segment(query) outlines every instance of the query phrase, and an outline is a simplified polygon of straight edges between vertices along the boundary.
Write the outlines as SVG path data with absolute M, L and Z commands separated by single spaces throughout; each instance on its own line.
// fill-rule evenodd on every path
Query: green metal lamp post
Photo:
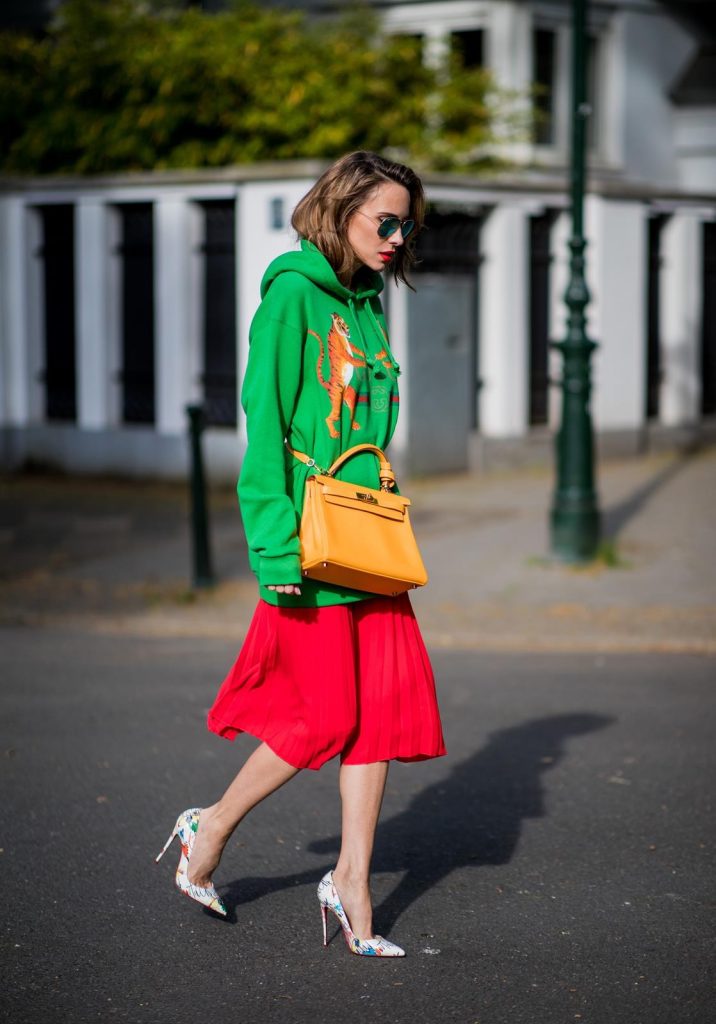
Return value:
M 590 359 L 596 343 L 587 338 L 585 309 L 590 299 L 584 274 L 586 241 L 583 235 L 586 121 L 590 111 L 586 101 L 586 38 L 585 27 L 587 0 L 573 0 L 572 97 L 571 184 L 572 234 L 570 241 L 570 276 L 565 298 L 568 311 L 566 340 L 551 343 L 563 355 L 561 424 L 556 440 L 557 479 L 551 512 L 551 556 L 563 562 L 584 562 L 595 556 L 600 537 L 600 520 L 594 484 L 594 461 L 593 436 L 590 409 Z

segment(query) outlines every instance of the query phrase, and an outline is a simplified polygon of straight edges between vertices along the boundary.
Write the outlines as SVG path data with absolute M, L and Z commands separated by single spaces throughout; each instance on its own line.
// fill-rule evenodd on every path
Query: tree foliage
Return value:
M 331 158 L 352 149 L 367 148 L 436 168 L 494 166 L 494 142 L 518 137 L 526 122 L 516 98 L 501 92 L 487 72 L 462 69 L 455 61 L 448 68 L 428 68 L 422 63 L 415 38 L 380 35 L 378 23 L 368 9 L 357 9 L 338 19 L 309 20 L 303 13 L 258 7 L 242 0 L 224 13 L 210 15 L 163 0 L 66 0 L 48 33 L 40 38 L 9 32 L 0 33 L 0 168 L 7 173 L 101 173 L 126 170 L 222 166 L 288 158 Z

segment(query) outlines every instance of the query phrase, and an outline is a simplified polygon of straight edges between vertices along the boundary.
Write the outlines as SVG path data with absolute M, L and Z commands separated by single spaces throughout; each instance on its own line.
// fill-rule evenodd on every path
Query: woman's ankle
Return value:
M 220 802 L 202 809 L 199 821 L 199 829 L 222 843 L 222 849 L 237 826 L 236 822 L 228 816 L 222 807 Z
M 333 870 L 333 878 L 335 883 L 338 888 L 342 885 L 356 891 L 364 890 L 369 892 L 369 875 L 363 870 L 357 869 L 351 866 L 344 867 L 339 862 Z
M 357 856 L 342 848 L 339 852 L 335 865 L 334 872 L 351 881 L 357 883 L 361 881 L 367 883 L 370 876 L 370 860 L 362 856 Z

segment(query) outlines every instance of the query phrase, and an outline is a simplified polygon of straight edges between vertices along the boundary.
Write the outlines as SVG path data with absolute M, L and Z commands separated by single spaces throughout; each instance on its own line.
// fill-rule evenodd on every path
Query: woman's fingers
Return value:
M 302 591 L 298 585 L 287 584 L 289 585 L 268 585 L 266 589 L 282 593 L 293 594 L 300 596 Z

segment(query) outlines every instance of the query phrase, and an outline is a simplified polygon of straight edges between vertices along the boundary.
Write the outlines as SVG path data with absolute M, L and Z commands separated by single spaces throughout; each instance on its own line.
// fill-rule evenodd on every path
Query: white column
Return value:
M 483 261 L 480 272 L 480 356 L 481 376 L 484 382 L 480 398 L 480 429 L 485 436 L 498 437 L 524 436 L 528 426 L 528 217 L 525 209 L 506 207 L 497 207 L 487 218 L 481 234 Z
M 98 198 L 82 196 L 75 207 L 76 257 L 78 406 L 78 424 L 82 429 L 93 430 L 105 428 L 109 423 L 111 381 L 110 377 L 109 282 L 109 219 L 106 204 Z
M 408 289 L 403 285 L 395 284 L 392 277 L 386 276 L 387 305 L 389 310 L 388 329 L 391 349 L 402 371 L 398 381 L 400 400 L 400 412 L 391 444 L 391 450 L 399 457 L 407 453 L 410 435 L 409 412 L 409 375 L 407 369 L 410 357 L 408 335 Z
M 237 390 L 239 397 L 247 363 L 250 324 L 261 300 L 260 287 L 263 276 L 270 262 L 281 254 L 298 246 L 289 221 L 296 205 L 314 182 L 308 180 L 265 183 L 248 183 L 240 186 L 238 193 L 236 237 L 237 271 Z M 237 421 L 239 432 L 244 434 L 243 415 L 239 402 Z M 276 217 L 274 203 L 284 212 L 282 217 Z
M 592 405 L 595 427 L 599 429 L 637 429 L 643 424 L 646 367 L 645 356 L 646 223 L 643 204 L 589 196 L 586 203 L 585 216 L 587 247 L 585 251 L 588 284 L 591 295 L 588 311 L 588 335 L 599 344 L 592 357 Z
M 31 367 L 29 357 L 28 333 L 27 276 L 28 263 L 25 204 L 21 199 L 12 197 L 0 200 L 0 424 L 22 427 L 31 420 L 30 383 Z
M 444 25 L 438 22 L 437 24 L 430 24 L 424 34 L 424 40 L 423 59 L 426 66 L 436 70 L 441 68 L 449 52 L 449 38 L 446 34 Z
M 673 426 L 695 423 L 700 417 L 700 365 L 702 290 L 702 234 L 699 214 L 678 210 L 664 225 L 662 237 L 662 270 L 660 288 L 661 360 L 662 377 L 659 402 L 660 420 L 664 425 Z
M 487 35 L 487 64 L 501 86 L 522 91 L 528 88 L 530 83 L 530 70 L 532 66 L 531 35 L 532 18 L 531 13 L 522 3 L 512 1 L 491 5 L 489 31 Z
M 532 57 L 532 14 L 529 5 L 508 0 L 509 2 L 493 3 L 490 8 L 488 30 L 486 34 L 486 63 L 500 87 L 515 91 L 525 97 L 520 106 L 527 113 L 530 105 L 528 97 L 531 81 Z M 521 162 L 529 159 L 532 147 L 529 142 L 516 142 L 501 146 L 501 150 L 508 158 Z
M 196 364 L 190 348 L 197 340 L 191 337 L 194 320 L 192 313 L 191 232 L 190 205 L 185 197 L 165 196 L 156 201 L 154 225 L 155 248 L 154 265 L 156 305 L 155 311 L 156 381 L 156 429 L 159 434 L 177 435 L 184 432 L 186 425 L 185 406 L 192 396 L 191 366 Z

